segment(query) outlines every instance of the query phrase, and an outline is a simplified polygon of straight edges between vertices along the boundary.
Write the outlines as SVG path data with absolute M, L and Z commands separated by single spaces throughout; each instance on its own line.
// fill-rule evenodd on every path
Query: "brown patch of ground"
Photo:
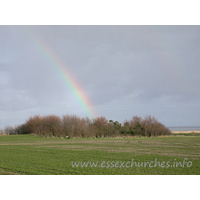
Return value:
M 200 133 L 200 131 L 198 130 L 195 130 L 191 131 L 171 131 L 171 132 L 176 134 L 179 133 Z

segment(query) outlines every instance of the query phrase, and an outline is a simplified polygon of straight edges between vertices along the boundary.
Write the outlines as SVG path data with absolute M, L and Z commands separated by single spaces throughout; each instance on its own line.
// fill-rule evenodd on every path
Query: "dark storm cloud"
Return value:
M 30 35 L 34 35 L 47 44 L 54 51 L 58 58 L 72 74 L 92 101 L 94 107 L 100 115 L 122 121 L 136 114 L 139 115 L 152 114 L 161 119 L 163 123 L 174 124 L 170 112 L 181 119 L 176 119 L 176 123 L 185 124 L 192 111 L 194 124 L 199 116 L 200 83 L 199 76 L 200 70 L 199 66 L 200 60 L 199 56 L 200 50 L 200 30 L 199 26 L 0 26 L 0 85 L 2 97 L 0 101 L 1 108 L 7 118 L 12 114 L 20 113 L 21 119 L 29 114 L 48 113 L 61 114 L 72 113 L 84 116 L 84 112 L 77 105 L 75 98 L 56 70 L 55 66 L 45 57 L 36 41 L 32 40 Z M 11 124 L 18 123 L 17 119 L 12 118 Z M 172 110 L 176 106 L 176 114 Z M 180 117 L 183 112 L 189 113 L 185 114 Z M 189 123 L 192 124 L 192 118 Z M 2 126 L 5 124 L 2 120 Z

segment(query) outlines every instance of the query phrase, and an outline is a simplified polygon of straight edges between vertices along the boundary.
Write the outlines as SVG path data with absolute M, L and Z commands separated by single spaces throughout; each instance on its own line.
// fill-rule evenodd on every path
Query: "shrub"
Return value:
M 93 123 L 95 135 L 95 137 L 104 137 L 108 136 L 109 131 L 109 127 L 108 120 L 104 117 L 98 117 L 96 118 L 95 118 Z
M 26 131 L 29 133 L 33 133 L 39 135 L 43 135 L 42 124 L 42 117 L 38 115 L 37 115 L 33 117 L 31 117 L 29 118 L 24 125 L 25 128 L 26 126 Z
M 90 122 L 89 118 L 81 118 L 75 115 L 64 115 L 62 119 L 64 135 L 71 137 L 87 137 L 89 130 L 88 128 L 91 122 Z
M 158 120 L 151 116 L 145 116 L 145 117 L 143 120 L 141 117 L 135 116 L 129 121 L 125 120 L 122 130 L 122 134 L 138 135 L 143 136 L 151 137 L 152 136 L 166 135 L 170 135 L 171 133 L 171 131 L 158 121 Z
M 167 135 L 171 135 L 171 131 L 162 124 L 159 122 L 158 121 L 158 120 L 151 116 L 146 116 L 143 121 L 144 121 L 145 135 L 150 137 L 151 136 Z
M 121 129 L 121 124 L 117 121 L 109 120 L 109 132 L 108 136 L 116 136 L 120 134 L 121 134 L 122 130 Z
M 18 133 L 16 133 L 14 128 L 11 126 L 6 126 L 4 130 L 4 133 L 7 134 L 11 135 L 15 135 Z
M 166 135 L 170 135 L 171 131 L 168 129 L 156 119 L 151 116 L 145 116 L 143 120 L 141 117 L 135 116 L 129 121 L 126 119 L 122 126 L 118 121 L 108 120 L 104 117 L 98 117 L 94 119 L 85 118 L 81 118 L 75 115 L 65 115 L 61 118 L 55 115 L 50 115 L 42 117 L 38 115 L 31 117 L 23 124 L 14 128 L 7 126 L 4 132 L 8 134 L 24 134 L 33 133 L 37 135 L 50 136 L 70 138 L 77 137 L 112 137 L 120 135 L 145 136 L 151 137 L 152 136 Z
M 15 127 L 15 132 L 18 134 L 29 134 L 30 132 L 28 126 L 25 124 L 21 124 L 23 125 L 19 125 Z
M 40 127 L 41 127 L 41 131 L 43 135 L 50 136 L 54 136 L 58 137 L 59 136 L 63 136 L 63 131 L 62 122 L 60 118 L 60 117 L 53 115 L 50 115 L 42 117 Z

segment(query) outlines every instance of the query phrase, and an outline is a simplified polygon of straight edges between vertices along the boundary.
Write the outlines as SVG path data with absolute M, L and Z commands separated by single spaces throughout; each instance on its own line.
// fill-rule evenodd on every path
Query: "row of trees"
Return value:
M 130 120 L 126 120 L 122 125 L 118 121 L 108 120 L 104 117 L 98 117 L 94 119 L 85 118 L 81 118 L 77 116 L 73 115 L 64 115 L 62 118 L 55 115 L 42 116 L 36 115 L 37 116 L 30 117 L 25 123 L 14 128 L 10 127 L 6 127 L 5 133 L 10 134 L 29 134 L 31 133 L 37 135 L 45 136 L 68 137 L 66 138 L 75 137 L 112 137 L 125 135 L 138 136 L 149 136 L 170 135 L 171 131 L 158 121 L 158 120 L 151 116 L 147 116 L 143 118 L 135 116 Z

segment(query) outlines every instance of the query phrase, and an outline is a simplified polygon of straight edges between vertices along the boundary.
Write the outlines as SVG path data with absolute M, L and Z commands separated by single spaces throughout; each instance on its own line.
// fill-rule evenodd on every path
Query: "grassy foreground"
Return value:
M 45 138 L 37 136 L 27 135 L 13 135 L 4 136 L 0 136 L 0 175 L 15 174 L 43 175 L 52 174 L 98 174 L 134 174 L 186 174 L 200 174 L 200 136 L 179 136 L 148 138 L 111 138 L 89 139 L 67 139 Z M 88 162 L 98 162 L 97 167 L 86 167 L 76 166 L 72 167 L 71 162 L 79 162 L 77 161 Z M 183 162 L 186 157 L 184 167 L 178 166 L 176 168 L 176 162 Z M 139 163 L 140 167 L 133 165 L 131 167 L 132 162 Z M 165 164 L 161 166 L 161 165 L 164 160 Z M 144 162 L 146 162 L 146 166 L 144 167 Z M 147 162 L 151 162 L 151 166 Z M 192 167 L 190 165 L 192 161 Z

